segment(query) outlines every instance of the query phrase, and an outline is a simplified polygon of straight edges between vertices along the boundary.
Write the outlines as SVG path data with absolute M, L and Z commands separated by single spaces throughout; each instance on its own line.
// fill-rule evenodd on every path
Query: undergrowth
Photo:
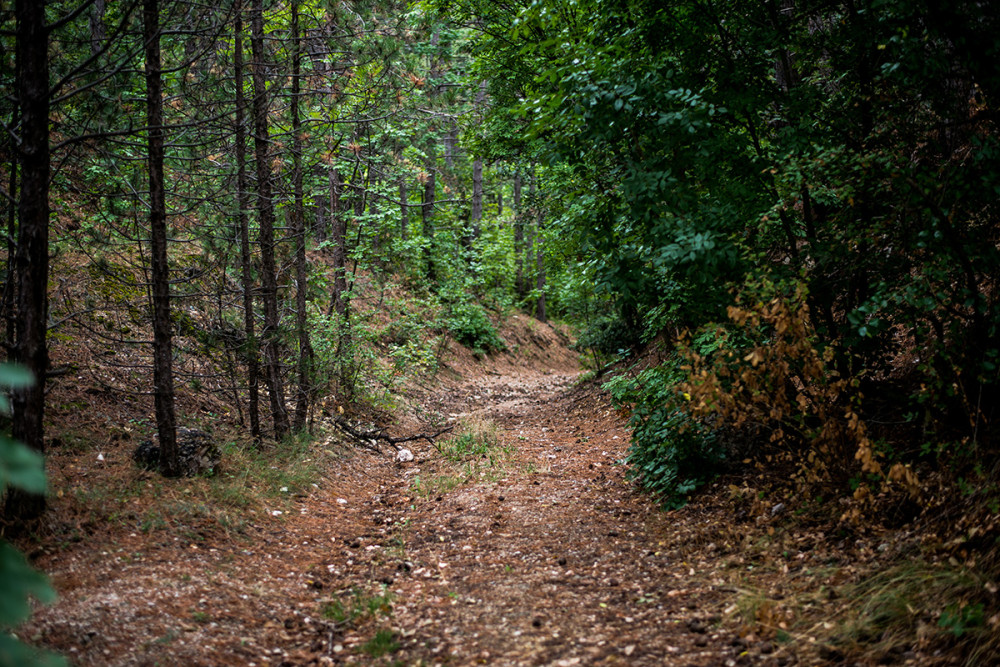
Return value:
M 843 597 L 852 602 L 836 617 L 837 629 L 832 638 L 833 644 L 848 654 L 864 653 L 880 659 L 914 649 L 935 646 L 949 646 L 966 657 L 966 664 L 980 664 L 989 656 L 996 656 L 1000 645 L 1000 638 L 988 620 L 997 611 L 995 601 L 996 585 L 971 570 L 956 563 L 929 563 L 919 560 L 895 564 L 845 588 Z
M 459 434 L 445 440 L 435 443 L 435 447 L 446 463 L 446 471 L 442 474 L 426 477 L 415 477 L 412 483 L 413 492 L 425 498 L 444 494 L 463 484 L 475 481 L 490 482 L 500 479 L 506 474 L 508 461 L 511 450 L 500 441 L 498 427 L 493 421 L 474 416 L 462 420 Z
M 226 533 L 243 534 L 252 515 L 266 512 L 278 517 L 293 504 L 295 497 L 311 493 L 320 478 L 325 456 L 331 454 L 318 448 L 308 436 L 287 439 L 283 444 L 261 448 L 247 442 L 231 440 L 221 447 L 223 456 L 219 471 L 216 475 L 170 480 L 130 466 L 110 468 L 107 474 L 91 481 L 86 485 L 58 491 L 60 502 L 68 504 L 67 512 L 78 516 L 88 525 L 106 523 L 145 533 L 168 531 L 184 537 L 196 536 L 203 540 L 205 530 L 220 530 Z M 71 542 L 81 539 L 80 531 L 67 529 L 65 539 Z

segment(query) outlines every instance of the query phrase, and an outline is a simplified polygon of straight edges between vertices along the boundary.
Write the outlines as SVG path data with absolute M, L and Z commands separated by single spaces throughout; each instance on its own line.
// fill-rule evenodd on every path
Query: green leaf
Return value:
M 20 364 L 6 363 L 0 364 L 0 386 L 16 389 L 31 386 L 34 382 L 34 376 L 29 370 Z
M 30 493 L 41 494 L 45 493 L 47 486 L 43 463 L 43 458 L 41 454 L 32 450 L 26 446 L 7 437 L 0 435 L 0 492 L 9 486 L 18 488 Z
M 0 667 L 16 666 L 21 667 L 62 667 L 68 664 L 67 660 L 59 655 L 24 644 L 11 635 L 0 634 Z
M 45 575 L 31 568 L 23 554 L 6 542 L 1 542 L 0 547 L 0 627 L 8 628 L 13 627 L 27 619 L 31 611 L 27 597 L 32 596 L 41 602 L 46 603 L 55 601 L 56 595 Z

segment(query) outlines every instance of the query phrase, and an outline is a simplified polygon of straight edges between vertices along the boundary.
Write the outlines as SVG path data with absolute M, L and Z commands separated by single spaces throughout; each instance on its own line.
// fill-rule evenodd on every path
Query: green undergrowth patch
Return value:
M 990 655 L 997 655 L 1000 639 L 997 635 L 994 617 L 998 610 L 995 600 L 996 584 L 957 562 L 930 563 L 919 560 L 897 563 L 844 588 L 843 595 L 848 602 L 837 618 L 836 629 L 831 638 L 832 645 L 850 655 L 861 653 L 878 660 L 926 646 L 951 647 L 967 659 L 966 664 L 981 664 Z
M 350 628 L 359 629 L 369 624 L 377 626 L 373 635 L 357 649 L 373 658 L 381 658 L 397 651 L 400 647 L 397 638 L 397 633 L 387 625 L 392 616 L 394 597 L 385 585 L 380 585 L 377 590 L 366 591 L 359 587 L 354 587 L 339 594 L 322 604 L 319 615 L 332 622 L 341 630 Z
M 221 473 L 209 479 L 209 491 L 217 502 L 236 507 L 249 507 L 263 503 L 271 504 L 283 502 L 295 497 L 308 494 L 320 477 L 323 460 L 323 454 L 310 437 L 305 434 L 286 439 L 283 443 L 257 447 L 253 444 L 231 442 L 224 447 Z
M 505 477 L 512 449 L 501 442 L 497 425 L 488 419 L 472 415 L 460 421 L 458 433 L 449 438 L 435 443 L 435 447 L 443 459 L 445 469 L 436 475 L 413 478 L 412 489 L 415 494 L 424 498 L 440 496 L 464 484 L 472 482 L 494 482 Z
M 776 652 L 802 656 L 813 653 L 823 663 L 878 664 L 901 663 L 920 655 L 946 654 L 952 657 L 949 664 L 982 665 L 1000 649 L 1000 637 L 997 632 L 996 580 L 950 558 L 934 562 L 918 556 L 911 559 L 885 562 L 875 561 L 807 567 L 793 576 L 795 583 L 776 586 L 775 569 L 752 567 L 732 579 L 737 592 L 729 613 L 745 636 L 774 643 Z M 777 553 L 771 553 L 769 561 L 781 561 Z
M 493 422 L 481 417 L 472 416 L 465 419 L 459 424 L 461 428 L 458 434 L 435 445 L 439 453 L 446 459 L 454 463 L 462 463 L 475 460 L 487 459 L 493 464 L 497 463 L 508 454 L 509 450 L 500 443 L 498 426 Z
M 366 592 L 356 587 L 324 603 L 321 609 L 321 616 L 339 625 L 350 626 L 356 626 L 367 620 L 391 616 L 392 612 L 393 594 L 383 585 L 378 593 Z
M 483 308 L 477 304 L 466 302 L 459 302 L 450 306 L 444 319 L 444 325 L 457 341 L 478 355 L 486 354 L 497 351 L 503 351 L 507 349 L 506 343 L 499 335 Z
M 340 459 L 346 453 L 321 447 L 306 435 L 275 444 L 255 445 L 248 440 L 217 438 L 223 456 L 215 475 L 171 480 L 138 468 L 126 457 L 114 459 L 84 484 L 55 488 L 56 502 L 67 505 L 59 512 L 64 516 L 75 517 L 55 539 L 71 544 L 85 538 L 76 525 L 90 526 L 88 532 L 105 525 L 143 533 L 168 532 L 197 541 L 212 533 L 243 534 L 250 523 L 265 515 L 277 518 L 293 507 L 298 500 L 316 489 L 324 468 L 334 459 Z
M 361 647 L 362 652 L 367 654 L 374 658 L 379 658 L 395 652 L 401 647 L 396 638 L 396 633 L 390 629 L 383 628 L 376 631 L 375 635 Z

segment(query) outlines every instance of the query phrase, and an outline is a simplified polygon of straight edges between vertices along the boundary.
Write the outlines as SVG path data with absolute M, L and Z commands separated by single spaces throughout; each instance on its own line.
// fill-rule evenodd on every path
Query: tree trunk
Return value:
M 20 158 L 18 147 L 13 137 L 8 134 L 7 139 L 10 151 L 8 191 L 9 195 L 5 241 L 7 252 L 7 278 L 4 282 L 1 307 L 5 322 L 5 334 L 4 343 L 8 345 L 14 344 L 16 332 L 15 322 L 16 318 L 15 297 L 15 268 L 17 223 L 18 213 L 18 173 Z M 20 111 L 16 101 L 11 113 L 10 128 L 18 126 Z
M 471 207 L 471 240 L 475 241 L 480 237 L 481 231 L 483 188 L 482 159 L 477 156 L 473 163 L 473 189 Z M 487 85 L 485 81 L 481 81 L 474 102 L 474 109 L 480 122 L 482 122 L 482 107 L 486 98 Z
M 433 145 L 427 161 L 426 179 L 424 183 L 421 212 L 423 227 L 422 233 L 425 238 L 424 255 L 428 280 L 432 283 L 436 282 L 436 270 L 433 255 L 434 237 L 435 233 L 433 219 L 436 185 L 435 172 L 436 162 Z
M 264 306 L 264 326 L 262 334 L 268 391 L 276 439 L 282 439 L 288 433 L 289 425 L 284 393 L 278 335 L 279 324 L 275 256 L 274 225 L 274 211 L 272 197 L 272 177 L 269 155 L 268 104 L 266 96 L 264 34 L 262 0 L 253 0 L 251 8 L 251 33 L 254 122 L 255 128 L 254 141 L 258 184 L 257 199 L 259 219 L 259 240 L 261 248 L 262 297 Z
M 89 19 L 91 35 L 91 54 L 95 55 L 100 52 L 107 37 L 107 33 L 104 24 L 104 19 L 106 11 L 106 0 L 95 0 L 91 8 Z
M 20 111 L 20 142 L 21 190 L 18 205 L 18 240 L 14 268 L 16 284 L 16 320 L 13 358 L 31 371 L 35 378 L 34 385 L 12 391 L 13 422 L 12 436 L 38 452 L 44 452 L 44 430 L 43 426 L 45 379 L 48 362 L 46 339 L 48 300 L 47 294 L 49 253 L 48 236 L 50 211 L 48 202 L 50 169 L 49 124 L 48 37 L 45 25 L 45 5 L 35 0 L 17 0 L 15 4 L 16 20 L 16 51 L 18 78 L 17 94 Z M 45 497 L 13 489 L 6 498 L 6 518 L 21 520 L 39 517 L 45 508 Z
M 540 207 L 537 213 L 535 229 L 535 252 L 536 274 L 536 290 L 538 294 L 536 302 L 536 319 L 542 322 L 547 322 L 545 289 L 546 285 L 546 275 L 544 263 L 544 246 L 542 234 L 543 224 L 543 215 Z
M 376 265 L 381 267 L 382 231 L 379 222 L 379 206 L 377 194 L 380 186 L 380 172 L 376 169 L 369 166 L 370 180 L 367 187 L 371 194 L 368 199 L 368 210 L 370 218 L 370 231 L 372 235 L 372 249 L 376 259 Z
M 332 226 L 333 246 L 333 259 L 334 281 L 330 307 L 328 311 L 328 315 L 335 312 L 342 318 L 347 314 L 346 292 L 346 224 L 341 209 L 340 185 L 339 172 L 331 167 L 329 174 L 330 200 L 330 218 Z
M 400 175 L 398 185 L 400 205 L 400 224 L 399 231 L 401 240 L 406 241 L 408 237 L 409 215 L 407 202 L 408 196 L 408 189 L 405 175 Z
M 321 243 L 327 240 L 328 229 L 326 205 L 327 198 L 320 194 L 315 194 L 313 198 L 313 208 L 315 212 L 315 221 L 313 225 L 313 230 L 314 238 L 317 243 Z
M 453 173 L 455 168 L 454 160 L 456 156 L 457 137 L 458 131 L 455 121 L 451 121 L 448 129 L 442 139 L 446 168 L 449 173 Z
M 291 4 L 291 28 L 293 45 L 292 66 L 292 90 L 291 105 L 293 148 L 293 171 L 294 205 L 292 215 L 292 233 L 295 240 L 296 304 L 296 326 L 299 352 L 296 402 L 293 425 L 294 430 L 301 431 L 305 426 L 309 403 L 312 351 L 307 324 L 307 300 L 308 284 L 306 266 L 303 183 L 302 174 L 302 131 L 299 112 L 301 43 L 299 37 L 298 0 L 293 0 Z
M 524 218 L 522 208 L 522 179 L 520 170 L 515 172 L 513 188 L 514 226 L 514 250 L 516 271 L 515 276 L 515 293 L 519 299 L 523 299 L 525 295 L 524 264 Z
M 471 235 L 473 241 L 479 239 L 481 232 L 483 186 L 482 159 L 476 158 L 473 164 L 473 189 L 471 207 Z
M 235 155 L 237 167 L 237 199 L 241 254 L 241 271 L 245 333 L 246 337 L 245 360 L 247 366 L 249 402 L 248 410 L 251 434 L 255 442 L 259 443 L 261 438 L 259 411 L 259 349 L 255 328 L 252 269 L 249 231 L 246 171 L 246 140 L 243 66 L 242 17 L 242 1 L 235 11 L 234 42 L 234 61 L 236 94 L 235 105 Z
M 148 135 L 148 163 L 150 208 L 149 217 L 151 241 L 151 272 L 153 315 L 154 381 L 155 412 L 159 439 L 161 471 L 165 476 L 174 477 L 180 474 L 177 445 L 172 370 L 172 343 L 169 270 L 167 252 L 167 231 L 164 174 L 164 144 L 160 52 L 159 0 L 143 0 L 143 34 L 145 46 L 145 71 Z

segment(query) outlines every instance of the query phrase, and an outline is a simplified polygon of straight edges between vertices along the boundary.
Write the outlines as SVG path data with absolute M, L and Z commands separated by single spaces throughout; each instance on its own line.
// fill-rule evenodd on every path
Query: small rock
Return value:
M 771 513 L 773 516 L 779 514 L 785 510 L 785 503 L 778 503 L 771 508 Z
M 414 456 L 411 450 L 403 448 L 398 451 L 396 457 L 396 462 L 409 462 L 414 460 Z
M 694 633 L 703 634 L 705 633 L 707 629 L 705 623 L 698 619 L 692 619 L 688 621 L 687 626 L 690 631 Z

